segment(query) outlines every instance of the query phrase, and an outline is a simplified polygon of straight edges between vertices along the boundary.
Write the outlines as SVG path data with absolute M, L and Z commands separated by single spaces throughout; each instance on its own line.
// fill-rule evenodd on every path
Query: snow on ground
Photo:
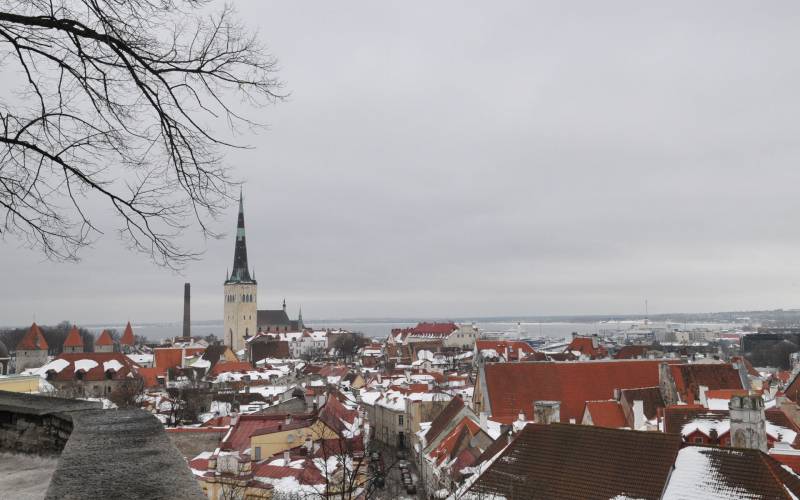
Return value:
M 42 457 L 30 455 L 0 452 L 0 498 L 6 498 L 18 500 L 38 500 L 44 498 L 52 476 L 56 468 L 58 461 L 58 457 Z

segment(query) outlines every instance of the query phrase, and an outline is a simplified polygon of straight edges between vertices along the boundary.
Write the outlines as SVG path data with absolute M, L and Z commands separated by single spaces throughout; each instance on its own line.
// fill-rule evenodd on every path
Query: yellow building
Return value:
M 13 376 L 0 376 L 0 391 L 4 391 L 26 393 L 38 393 L 40 377 L 38 375 L 26 376 L 15 375 Z

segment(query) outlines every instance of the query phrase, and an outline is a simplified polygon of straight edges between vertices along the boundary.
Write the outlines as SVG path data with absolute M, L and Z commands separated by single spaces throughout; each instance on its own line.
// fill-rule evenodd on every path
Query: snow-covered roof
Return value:
M 73 362 L 75 371 L 81 371 L 79 370 L 87 371 L 98 366 L 98 364 L 96 361 L 89 359 L 80 359 Z

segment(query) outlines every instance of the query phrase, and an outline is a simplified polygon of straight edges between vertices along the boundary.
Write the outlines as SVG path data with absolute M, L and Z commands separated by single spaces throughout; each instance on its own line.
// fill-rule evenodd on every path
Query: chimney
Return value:
M 183 337 L 188 338 L 191 336 L 190 319 L 190 283 L 185 283 L 184 288 L 184 300 L 183 323 Z
M 707 392 L 709 389 L 708 387 L 704 385 L 700 385 L 698 390 L 700 402 L 702 406 L 708 408 L 708 403 Z
M 518 350 L 518 361 L 522 361 L 523 357 L 523 350 L 524 349 L 520 348 Z
M 633 430 L 639 430 L 643 428 L 645 424 L 645 417 L 643 405 L 643 400 L 633 400 Z
M 731 447 L 757 449 L 767 453 L 767 441 L 764 404 L 763 398 L 758 395 L 748 395 L 744 396 L 733 396 L 729 402 Z
M 505 361 L 508 362 L 509 360 L 509 350 L 507 344 L 504 348 L 504 353 Z
M 185 347 L 182 347 L 181 350 L 181 368 L 185 368 L 186 364 L 186 351 Z
M 486 413 L 486 412 L 481 411 L 479 415 L 480 419 L 480 425 L 481 429 L 486 430 L 488 429 L 488 417 Z
M 286 466 L 288 467 L 291 461 L 290 458 L 290 452 L 291 451 L 287 450 L 285 451 L 284 452 L 284 466 Z
M 548 424 L 560 422 L 560 401 L 534 401 L 534 422 L 540 424 Z

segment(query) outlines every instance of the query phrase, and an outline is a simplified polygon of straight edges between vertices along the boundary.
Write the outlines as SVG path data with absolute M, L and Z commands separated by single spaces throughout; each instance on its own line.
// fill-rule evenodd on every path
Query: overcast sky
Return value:
M 800 306 L 800 57 L 799 2 L 608 2 L 289 2 L 236 0 L 238 12 L 277 56 L 290 100 L 262 111 L 270 130 L 242 139 L 256 148 L 228 155 L 234 175 L 245 180 L 245 210 L 249 258 L 258 278 L 260 308 L 277 308 L 284 296 L 293 315 L 302 303 L 305 318 L 376 317 L 434 317 L 641 312 L 647 297 L 651 312 L 706 311 Z M 53 264 L 9 239 L 0 243 L 0 325 L 67 320 L 81 323 L 180 320 L 183 281 L 193 283 L 193 319 L 222 319 L 222 283 L 233 258 L 236 206 L 216 226 L 229 237 L 206 243 L 204 260 L 191 264 L 183 276 L 155 267 L 144 255 L 128 252 L 112 234 L 84 253 L 81 264 Z

